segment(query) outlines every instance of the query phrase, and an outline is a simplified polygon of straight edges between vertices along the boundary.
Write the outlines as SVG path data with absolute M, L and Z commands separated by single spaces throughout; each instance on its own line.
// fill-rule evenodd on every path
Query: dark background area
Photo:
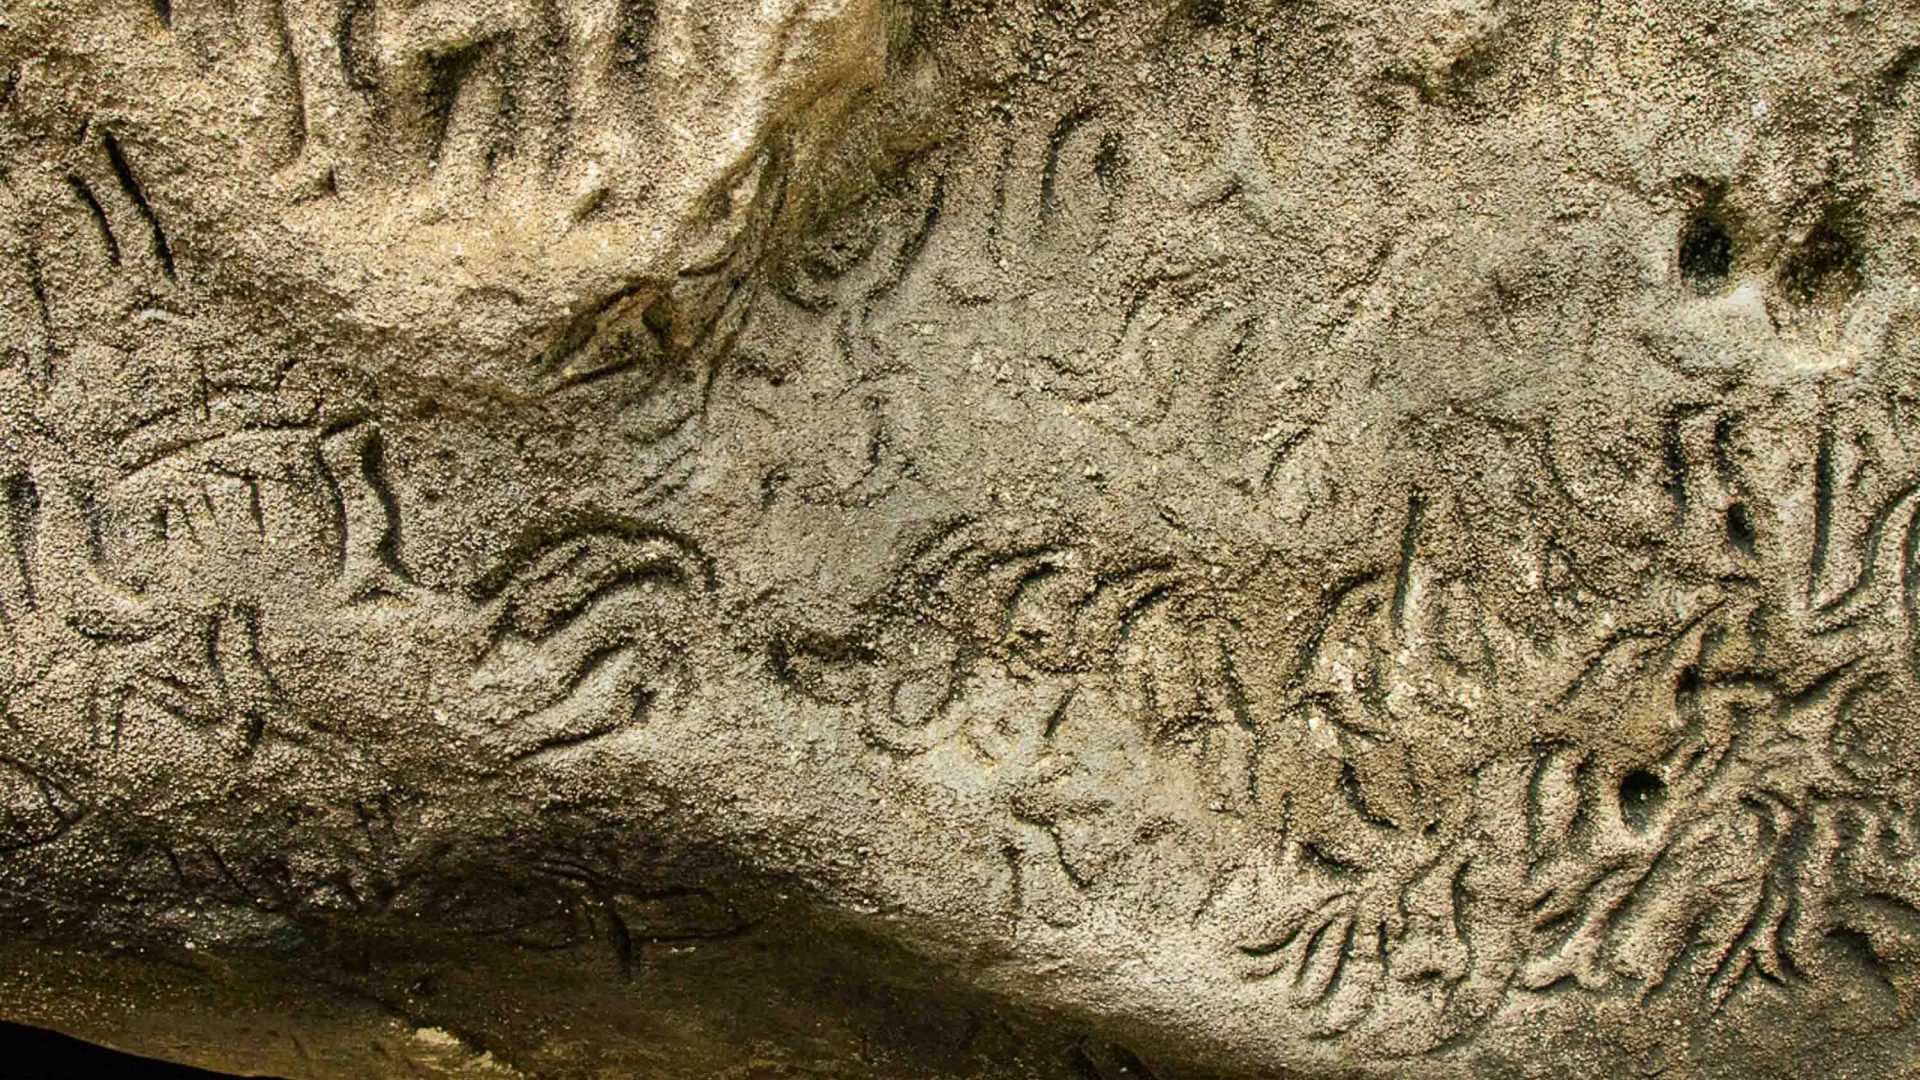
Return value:
M 13 1080 L 182 1080 L 231 1080 L 227 1074 L 213 1073 L 119 1053 L 49 1031 L 0 1022 L 0 1075 Z

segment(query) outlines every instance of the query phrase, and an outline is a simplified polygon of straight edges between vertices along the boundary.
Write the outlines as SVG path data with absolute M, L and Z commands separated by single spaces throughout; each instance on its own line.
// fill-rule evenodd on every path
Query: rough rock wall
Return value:
M 1893 1 L 1352 0 L 15 0 L 0 16 L 0 953 L 0 1013 L 155 1054 L 288 1076 L 1053 1078 L 1904 1077 L 1919 1075 L 1920 941 L 1920 390 L 1920 11 Z

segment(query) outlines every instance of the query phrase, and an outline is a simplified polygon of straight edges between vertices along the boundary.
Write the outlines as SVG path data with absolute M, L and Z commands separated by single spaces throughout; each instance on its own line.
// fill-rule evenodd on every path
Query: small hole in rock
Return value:
M 1620 782 L 1619 801 L 1622 820 L 1636 832 L 1646 832 L 1666 801 L 1665 783 L 1659 778 L 1647 770 L 1634 770 Z
M 1745 503 L 1736 502 L 1728 506 L 1726 512 L 1726 532 L 1729 544 L 1744 554 L 1752 554 L 1755 547 L 1755 532 Z
M 1734 244 L 1723 216 L 1714 205 L 1710 205 L 1698 212 L 1689 220 L 1681 235 L 1678 256 L 1679 269 L 1684 280 L 1699 292 L 1711 292 L 1719 288 L 1730 276 L 1734 261 Z
M 1216 27 L 1224 25 L 1227 21 L 1226 0 L 1190 0 L 1184 7 L 1185 14 L 1196 24 L 1206 27 Z
M 1788 255 L 1779 272 L 1781 290 L 1791 299 L 1802 304 L 1841 303 L 1857 292 L 1863 281 L 1863 259 L 1846 212 L 1839 208 L 1831 208 Z

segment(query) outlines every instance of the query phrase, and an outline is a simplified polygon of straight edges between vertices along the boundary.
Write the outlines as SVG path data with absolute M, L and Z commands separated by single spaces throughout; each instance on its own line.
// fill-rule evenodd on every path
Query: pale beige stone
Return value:
M 0 28 L 0 1015 L 183 1061 L 291 1077 L 1547 1078 L 1912 1077 L 1920 997 L 1920 469 L 1915 207 L 1920 204 L 1920 13 L 1895 3 L 1249 0 L 1119 3 L 977 0 L 21 0 Z

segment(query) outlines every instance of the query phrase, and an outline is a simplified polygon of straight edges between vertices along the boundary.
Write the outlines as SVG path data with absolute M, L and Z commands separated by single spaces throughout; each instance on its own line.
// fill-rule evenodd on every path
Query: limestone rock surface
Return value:
M 1920 1068 L 1920 7 L 1892 0 L 8 0 L 0 12 L 0 1015 L 207 1067 L 288 1077 L 1466 1080 L 1556 1078 L 1899 1080 Z

